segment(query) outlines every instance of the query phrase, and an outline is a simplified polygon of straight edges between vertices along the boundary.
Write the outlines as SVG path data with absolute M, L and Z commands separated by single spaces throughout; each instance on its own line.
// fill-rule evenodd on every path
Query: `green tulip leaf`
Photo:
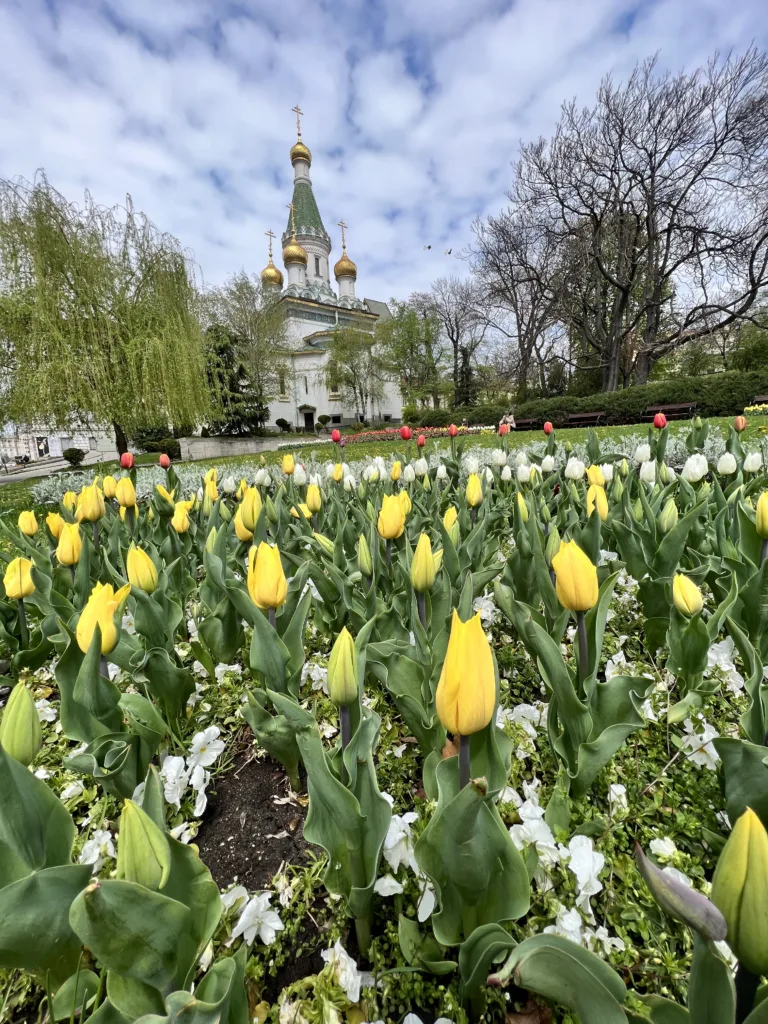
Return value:
M 248 703 L 242 706 L 243 717 L 250 726 L 256 739 L 269 755 L 282 764 L 286 771 L 294 791 L 298 792 L 301 788 L 299 769 L 301 758 L 294 731 L 284 716 L 271 714 L 267 708 L 267 699 L 262 690 L 253 692 L 247 691 Z
M 73 1015 L 82 1014 L 84 1009 L 92 1002 L 98 989 L 99 978 L 93 971 L 81 969 L 67 979 L 54 995 L 53 1002 L 53 1015 L 55 1021 L 70 1020 Z
M 697 936 L 694 948 L 693 960 L 689 979 L 688 1006 L 691 1019 L 696 1024 L 722 1024 L 733 1021 L 735 1017 L 736 1001 L 735 989 L 731 970 L 715 949 L 713 944 Z

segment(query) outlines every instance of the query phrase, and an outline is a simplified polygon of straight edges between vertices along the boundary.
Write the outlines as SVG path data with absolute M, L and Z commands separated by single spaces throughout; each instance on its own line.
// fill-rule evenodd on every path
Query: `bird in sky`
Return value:
M 425 251 L 430 250 L 431 250 L 432 247 L 430 243 L 429 245 L 424 245 L 424 247 L 423 247 Z
M 447 256 L 451 255 L 452 251 L 452 248 L 446 249 L 444 254 Z

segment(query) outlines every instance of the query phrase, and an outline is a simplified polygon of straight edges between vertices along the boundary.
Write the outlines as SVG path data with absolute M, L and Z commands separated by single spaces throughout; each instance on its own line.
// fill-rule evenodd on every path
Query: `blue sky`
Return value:
M 575 96 L 589 105 L 604 73 L 623 79 L 637 61 L 659 50 L 662 67 L 696 67 L 715 51 L 768 42 L 768 21 L 764 0 L 427 0 L 268 0 L 1 0 L 0 20 L 3 60 L 0 64 L 0 175 L 32 177 L 39 167 L 69 199 L 80 199 L 86 187 L 100 203 L 117 203 L 130 193 L 136 206 L 193 251 L 206 282 L 219 283 L 236 270 L 260 271 L 266 261 L 265 229 L 283 230 L 293 177 L 287 153 L 295 138 L 293 104 L 304 109 L 304 139 L 313 152 L 312 176 L 319 206 L 339 257 L 339 219 L 348 223 L 348 251 L 358 265 L 358 294 L 374 298 L 405 297 L 440 275 L 467 271 L 456 255 L 470 242 L 472 219 L 503 207 L 518 142 L 551 133 L 562 100 Z

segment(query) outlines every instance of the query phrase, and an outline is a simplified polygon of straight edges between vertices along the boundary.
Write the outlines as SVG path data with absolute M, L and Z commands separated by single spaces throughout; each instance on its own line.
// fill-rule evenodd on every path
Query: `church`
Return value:
M 276 294 L 285 313 L 291 370 L 280 383 L 280 393 L 270 402 L 269 427 L 275 427 L 278 419 L 285 420 L 298 430 L 315 431 L 320 416 L 330 416 L 329 427 L 353 423 L 357 420 L 356 409 L 346 404 L 343 395 L 328 388 L 324 372 L 328 357 L 328 346 L 335 330 L 345 327 L 372 334 L 377 323 L 391 316 L 386 302 L 356 297 L 357 267 L 347 253 L 345 222 L 340 222 L 342 254 L 333 267 L 336 289 L 330 283 L 332 241 L 323 223 L 313 191 L 310 173 L 312 155 L 302 139 L 300 116 L 302 112 L 296 106 L 297 140 L 289 152 L 295 181 L 286 229 L 282 236 L 282 258 L 286 275 L 273 263 L 272 230 L 265 232 L 269 238 L 269 262 L 260 275 L 264 290 Z M 400 422 L 403 404 L 396 382 L 387 381 L 380 397 L 373 400 L 366 414 L 368 422 Z

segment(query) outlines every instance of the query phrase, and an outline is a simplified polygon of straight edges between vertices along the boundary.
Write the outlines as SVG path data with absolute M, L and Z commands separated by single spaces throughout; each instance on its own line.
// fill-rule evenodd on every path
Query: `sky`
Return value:
M 192 251 L 205 283 L 219 284 L 236 271 L 259 272 L 267 262 L 266 229 L 283 232 L 293 179 L 288 153 L 295 139 L 295 103 L 304 111 L 303 136 L 313 155 L 312 179 L 321 215 L 333 241 L 332 262 L 341 253 L 339 219 L 347 224 L 348 253 L 358 266 L 358 296 L 403 299 L 441 275 L 465 275 L 468 263 L 459 257 L 472 240 L 472 221 L 503 208 L 519 143 L 552 133 L 562 101 L 574 97 L 589 106 L 604 74 L 625 79 L 636 62 L 658 52 L 662 68 L 693 69 L 715 52 L 768 44 L 765 0 L 256 0 L 0 0 L 0 177 L 33 177 L 39 168 L 69 200 L 80 201 L 86 188 L 100 204 L 121 204 L 130 193 L 135 206 Z

